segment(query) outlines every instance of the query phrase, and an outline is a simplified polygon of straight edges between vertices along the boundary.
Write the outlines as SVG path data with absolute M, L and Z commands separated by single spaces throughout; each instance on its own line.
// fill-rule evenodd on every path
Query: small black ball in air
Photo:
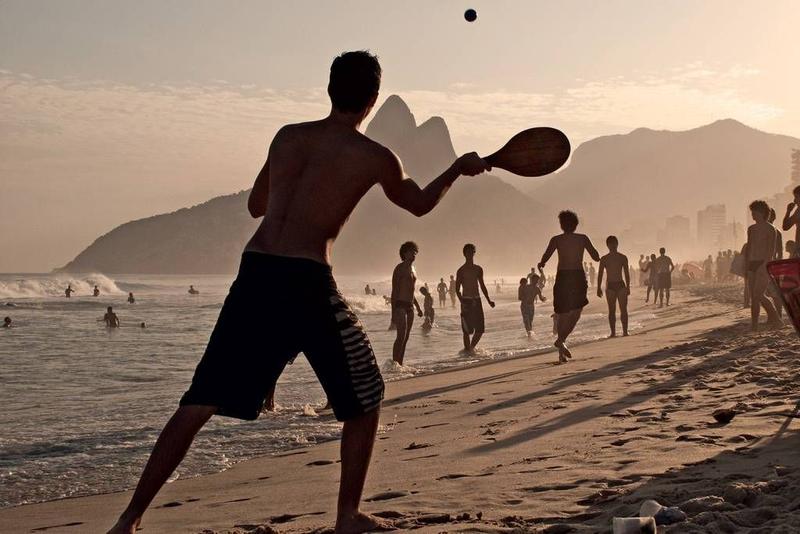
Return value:
M 469 22 L 474 22 L 477 18 L 477 12 L 473 9 L 467 9 L 464 14 L 464 18 Z

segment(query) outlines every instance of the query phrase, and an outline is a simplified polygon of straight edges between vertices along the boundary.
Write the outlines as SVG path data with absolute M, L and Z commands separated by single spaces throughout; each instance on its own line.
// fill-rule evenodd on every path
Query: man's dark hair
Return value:
M 749 205 L 749 209 L 754 212 L 758 212 L 763 214 L 765 218 L 768 218 L 770 209 L 766 202 L 762 200 L 756 200 Z
M 800 195 L 800 184 L 793 189 L 793 195 Z
M 613 244 L 618 245 L 618 239 L 616 236 L 612 235 L 611 235 L 607 237 L 606 242 L 609 245 L 613 243 Z
M 399 252 L 401 259 L 402 259 L 406 252 L 412 251 L 416 252 L 420 251 L 416 243 L 412 241 L 407 241 L 402 244 L 400 248 Z
M 570 232 L 574 232 L 578 226 L 579 220 L 577 214 L 569 210 L 565 210 L 560 212 L 558 216 L 561 228 L 565 231 Z
M 659 249 L 659 253 L 661 254 L 665 254 L 666 250 L 664 247 L 662 247 Z
M 344 52 L 335 58 L 331 66 L 329 82 L 327 90 L 334 108 L 344 113 L 358 113 L 364 111 L 379 91 L 382 71 L 377 57 L 367 51 Z
M 476 248 L 474 244 L 470 243 L 468 243 L 463 246 L 462 252 L 465 256 L 470 249 L 474 254 L 476 252 Z

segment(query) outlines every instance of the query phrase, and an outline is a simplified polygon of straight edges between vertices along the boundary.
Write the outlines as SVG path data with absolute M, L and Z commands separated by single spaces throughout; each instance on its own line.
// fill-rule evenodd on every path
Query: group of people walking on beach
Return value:
M 341 474 L 335 526 L 336 534 L 350 534 L 389 529 L 388 521 L 360 512 L 360 503 L 378 426 L 385 386 L 373 349 L 362 324 L 339 292 L 330 267 L 331 247 L 359 201 L 376 183 L 390 201 L 417 217 L 431 212 L 461 176 L 476 176 L 492 168 L 474 152 L 459 157 L 438 177 L 423 188 L 405 175 L 401 162 L 390 150 L 357 131 L 377 101 L 382 70 L 375 55 L 360 51 L 341 54 L 332 63 L 327 91 L 333 106 L 328 116 L 320 120 L 283 126 L 273 138 L 266 161 L 248 198 L 248 209 L 253 218 L 264 218 L 245 248 L 238 271 L 190 385 L 158 439 L 128 505 L 109 533 L 134 534 L 147 508 L 183 458 L 197 433 L 214 414 L 249 420 L 257 418 L 284 367 L 303 351 L 324 388 L 335 417 L 343 423 L 341 438 Z M 609 252 L 601 258 L 588 236 L 577 233 L 578 215 L 568 210 L 558 214 L 562 232 L 551 239 L 538 265 L 539 275 L 553 255 L 557 253 L 557 271 L 553 291 L 559 361 L 567 361 L 572 355 L 566 343 L 587 303 L 588 282 L 583 267 L 584 253 L 600 263 L 598 293 L 620 308 L 624 335 L 627 331 L 627 299 L 630 281 L 627 258 L 618 251 L 615 237 L 607 238 Z M 484 282 L 482 268 L 475 263 L 476 247 L 469 243 L 462 248 L 465 260 L 455 276 L 455 297 L 461 302 L 464 348 L 474 348 L 484 331 L 482 296 L 494 307 Z M 414 296 L 416 245 L 410 242 L 400 248 L 401 263 L 394 269 L 391 305 L 399 333 L 392 352 L 401 363 L 414 311 L 421 312 Z M 765 287 L 761 260 L 769 259 L 769 246 L 753 245 L 748 258 L 757 274 L 753 296 Z M 535 276 L 520 287 L 522 305 L 529 307 L 537 297 Z M 768 239 L 768 228 L 757 222 L 752 239 Z M 526 307 L 526 327 L 533 311 Z

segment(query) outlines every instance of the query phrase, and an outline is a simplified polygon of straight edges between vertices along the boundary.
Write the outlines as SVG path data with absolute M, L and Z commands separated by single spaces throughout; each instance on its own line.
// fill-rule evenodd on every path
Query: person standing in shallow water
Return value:
M 450 278 L 448 286 L 448 292 L 450 296 L 451 302 L 451 307 L 455 309 L 457 297 L 456 290 L 456 282 L 454 276 L 450 274 Z
M 535 313 L 535 301 L 538 298 L 544 302 L 546 298 L 541 292 L 544 283 L 540 274 L 532 273 L 525 278 L 521 278 L 518 290 L 518 299 L 520 302 L 520 309 L 523 320 L 523 324 L 526 331 L 527 336 L 531 337 L 533 333 L 533 324 Z
M 437 291 L 439 299 L 439 308 L 445 308 L 447 299 L 448 287 L 443 278 L 440 278 L 440 282 L 437 286 Z
M 462 251 L 466 261 L 458 270 L 456 276 L 456 293 L 461 304 L 461 322 L 464 348 L 465 352 L 473 352 L 485 331 L 485 322 L 480 292 L 482 292 L 491 308 L 495 308 L 495 304 L 491 299 L 485 284 L 483 269 L 474 263 L 474 257 L 476 253 L 476 246 L 470 243 L 464 246 Z
M 599 254 L 587 236 L 575 232 L 579 223 L 578 217 L 574 212 L 566 210 L 559 213 L 558 217 L 563 233 L 552 237 L 537 268 L 543 269 L 553 253 L 558 252 L 558 266 L 553 292 L 553 302 L 556 324 L 557 337 L 554 345 L 559 349 L 559 363 L 566 363 L 572 356 L 566 343 L 567 339 L 579 321 L 583 307 L 588 304 L 587 294 L 588 288 L 587 276 L 583 268 L 583 256 L 586 251 L 595 262 L 600 260 Z
M 392 321 L 396 329 L 396 337 L 393 347 L 393 361 L 403 366 L 405 350 L 414 321 L 414 306 L 421 318 L 423 314 L 415 295 L 416 272 L 413 265 L 418 251 L 417 245 L 410 241 L 402 244 L 399 253 L 402 261 L 395 267 L 392 277 Z
M 597 296 L 603 298 L 603 281 L 604 273 L 607 273 L 607 286 L 605 292 L 608 308 L 608 317 L 610 329 L 610 337 L 616 337 L 616 309 L 619 305 L 620 313 L 620 320 L 623 331 L 623 336 L 628 336 L 628 312 L 627 307 L 630 290 L 630 274 L 628 260 L 626 256 L 618 252 L 618 239 L 614 236 L 609 236 L 606 241 L 609 253 L 600 258 L 597 282 Z
M 381 70 L 376 57 L 366 52 L 349 52 L 337 57 L 331 67 L 328 91 L 332 105 L 329 115 L 321 120 L 283 126 L 273 138 L 265 163 L 248 198 L 248 209 L 253 218 L 264 218 L 244 250 L 240 266 L 191 385 L 159 437 L 130 502 L 110 532 L 114 534 L 134 534 L 148 506 L 185 455 L 197 433 L 214 414 L 249 420 L 259 417 L 267 392 L 273 387 L 287 363 L 303 351 L 322 384 L 337 419 L 344 422 L 341 434 L 341 470 L 334 534 L 357 534 L 388 528 L 388 521 L 360 512 L 360 503 L 376 436 L 384 387 L 374 352 L 360 321 L 339 292 L 329 264 L 334 243 L 358 203 L 369 190 L 379 183 L 390 202 L 419 217 L 433 210 L 461 175 L 475 176 L 492 168 L 474 152 L 462 156 L 423 189 L 405 175 L 402 164 L 391 151 L 357 131 L 378 98 Z M 279 482 L 274 490 L 280 496 Z

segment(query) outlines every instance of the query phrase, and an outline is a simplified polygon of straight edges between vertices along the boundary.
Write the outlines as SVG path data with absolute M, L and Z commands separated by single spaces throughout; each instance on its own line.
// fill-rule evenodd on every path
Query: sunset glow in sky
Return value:
M 627 132 L 638 127 L 686 129 L 729 117 L 763 130 L 800 137 L 800 47 L 797 42 L 800 1 L 571 1 L 399 2 L 349 1 L 72 1 L 7 0 L 0 2 L 0 137 L 0 272 L 45 271 L 63 264 L 101 234 L 126 221 L 187 206 L 250 187 L 274 132 L 284 123 L 322 117 L 330 107 L 324 89 L 331 59 L 345 49 L 369 49 L 379 55 L 384 69 L 382 97 L 400 93 L 420 122 L 433 114 L 445 117 L 458 151 L 491 152 L 518 129 L 549 124 L 566 131 L 575 144 L 599 135 Z M 470 25 L 462 16 L 467 7 L 475 7 L 479 19 Z

